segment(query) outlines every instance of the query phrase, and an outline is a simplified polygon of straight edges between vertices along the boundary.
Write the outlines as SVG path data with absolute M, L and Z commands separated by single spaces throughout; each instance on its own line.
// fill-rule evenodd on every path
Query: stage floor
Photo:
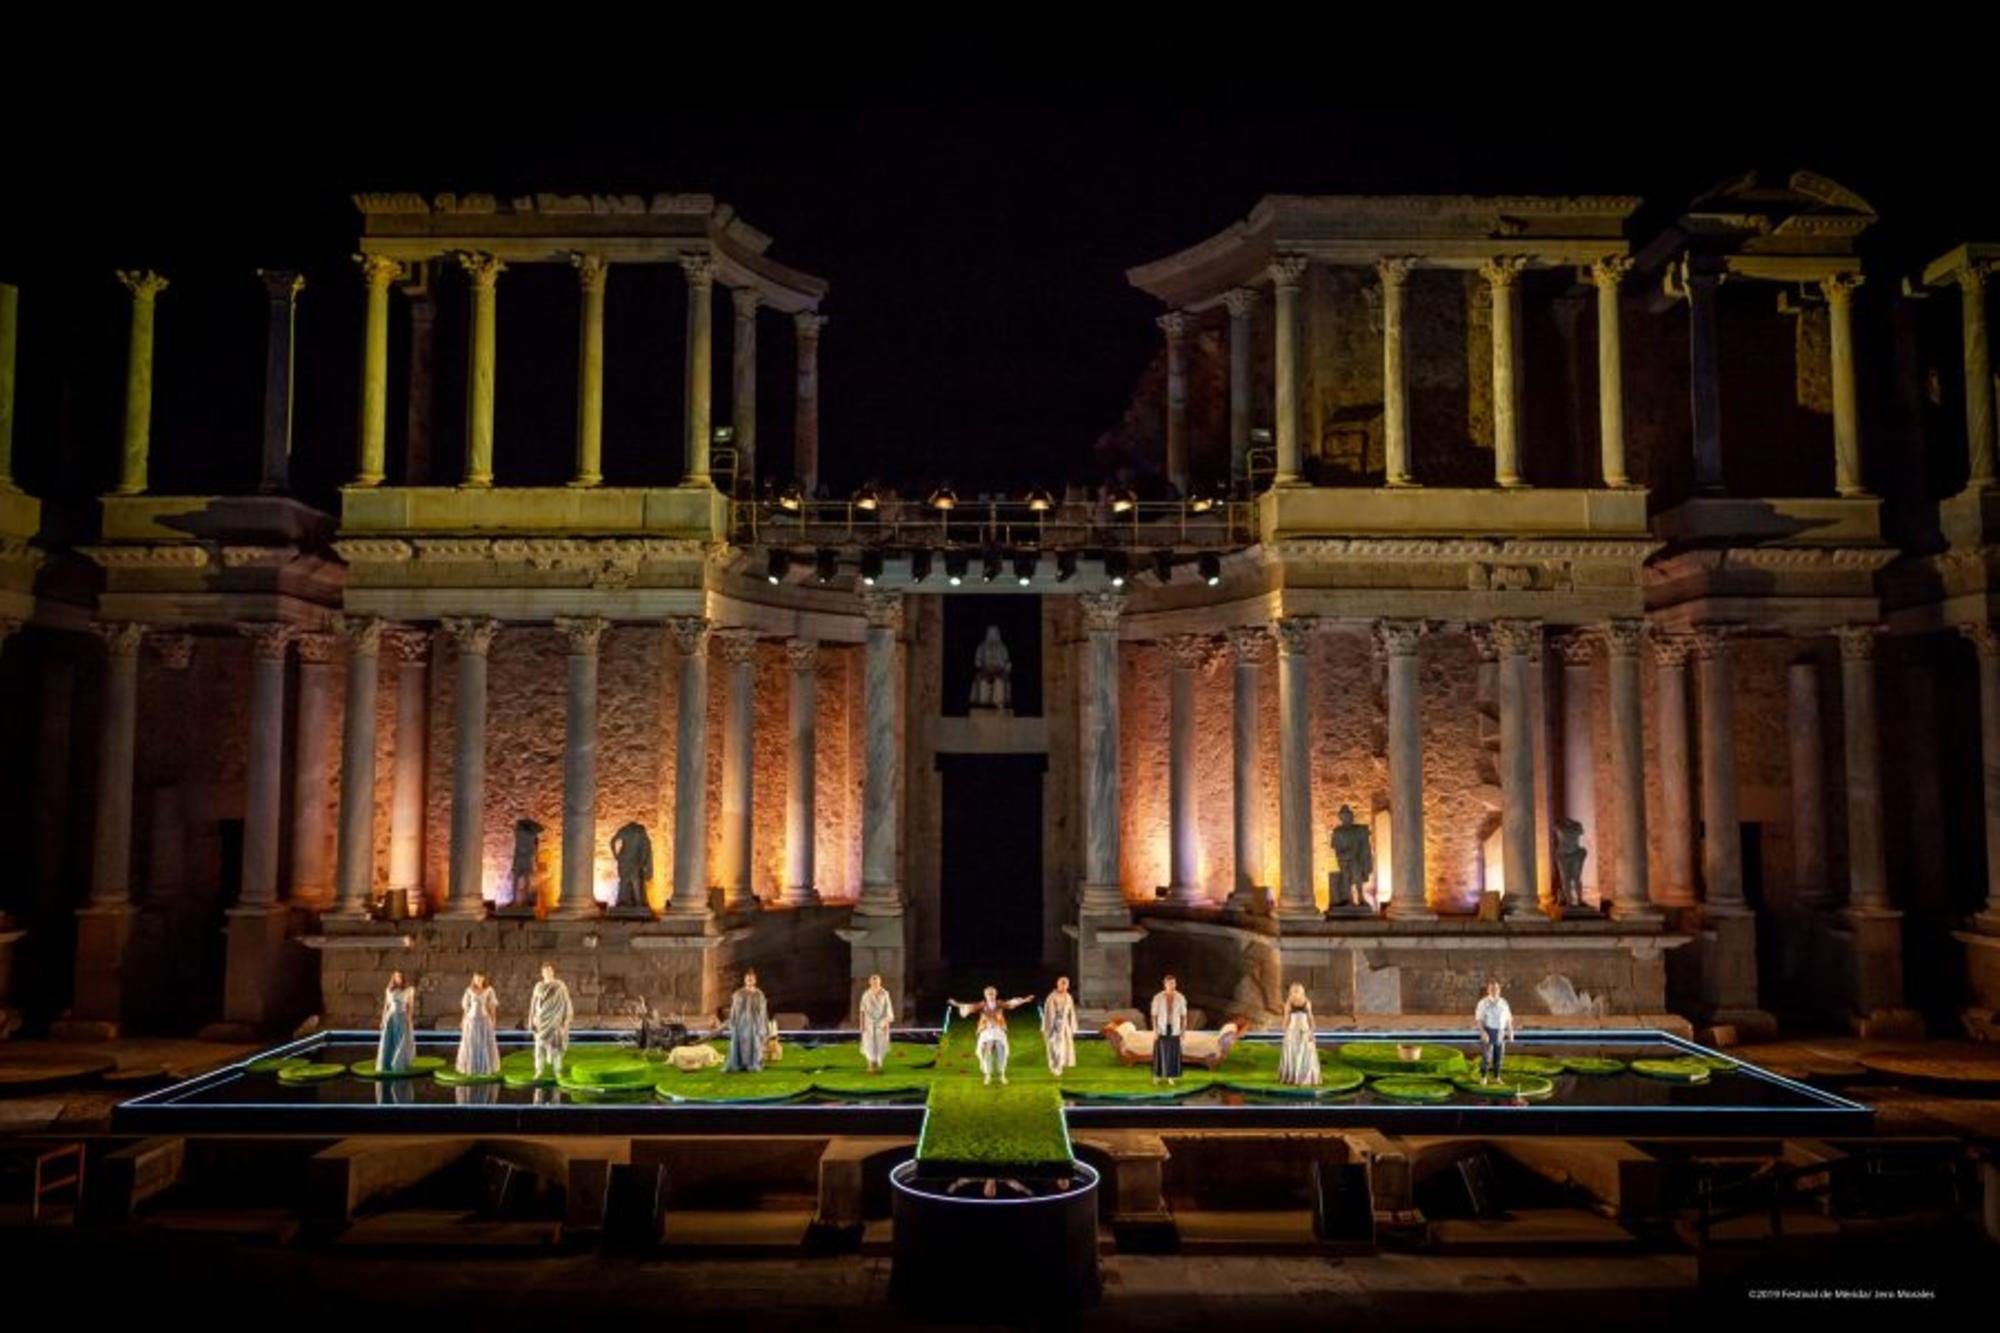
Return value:
M 1065 1116 L 1072 1135 L 1099 1129 L 1332 1129 L 1370 1127 L 1393 1133 L 1646 1136 L 1852 1135 L 1872 1132 L 1874 1112 L 1862 1105 L 1740 1062 L 1698 1083 L 1670 1082 L 1633 1072 L 1551 1075 L 1552 1090 L 1544 1100 L 1515 1103 L 1453 1088 L 1442 1101 L 1416 1105 L 1377 1093 L 1375 1078 L 1353 1093 L 1305 1098 L 1226 1088 L 1221 1081 L 1274 1067 L 1278 1035 L 1260 1033 L 1241 1042 L 1206 1084 L 1199 1066 L 1189 1066 L 1191 1091 L 1170 1100 L 1151 1100 L 1146 1068 L 1117 1068 L 1099 1038 L 1078 1038 L 1080 1072 L 1108 1072 L 1133 1084 L 1133 1092 L 1105 1099 L 1065 1090 Z M 917 1135 L 924 1123 L 926 1090 L 860 1097 L 811 1089 L 777 1102 L 671 1102 L 648 1086 L 610 1094 L 496 1084 L 450 1087 L 428 1076 L 381 1080 L 351 1075 L 297 1087 L 249 1070 L 245 1061 L 119 1104 L 113 1115 L 114 1130 L 158 1134 L 198 1133 L 753 1135 L 770 1134 Z M 1656 1030 L 1536 1031 L 1509 1047 L 1509 1058 L 1724 1059 L 1719 1053 Z M 257 1059 L 299 1058 L 348 1065 L 374 1057 L 375 1033 L 337 1030 L 275 1047 Z M 851 1031 L 786 1033 L 787 1060 L 771 1067 L 811 1080 L 814 1065 L 854 1050 Z M 1322 1034 L 1321 1051 L 1331 1063 L 1346 1042 L 1426 1042 L 1474 1052 L 1463 1031 Z M 637 1052 L 630 1032 L 577 1032 L 571 1052 Z M 418 1054 L 451 1059 L 457 1047 L 456 1033 L 418 1033 Z M 937 1029 L 897 1031 L 896 1041 L 918 1046 L 936 1043 Z M 502 1054 L 527 1049 L 525 1032 L 502 1033 Z

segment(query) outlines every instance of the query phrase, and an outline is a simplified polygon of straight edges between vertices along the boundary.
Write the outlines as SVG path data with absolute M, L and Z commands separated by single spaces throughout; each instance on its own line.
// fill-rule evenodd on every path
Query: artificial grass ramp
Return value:
M 990 1175 L 1000 1170 L 1028 1174 L 1069 1170 L 1073 1160 L 1064 1120 L 1061 1092 L 1049 1073 L 1037 1014 L 1026 1011 L 1010 1016 L 1008 1084 L 985 1084 L 976 1069 L 977 1020 L 960 1020 L 952 1011 L 938 1045 L 937 1076 L 932 1083 L 916 1156 L 925 1174 Z

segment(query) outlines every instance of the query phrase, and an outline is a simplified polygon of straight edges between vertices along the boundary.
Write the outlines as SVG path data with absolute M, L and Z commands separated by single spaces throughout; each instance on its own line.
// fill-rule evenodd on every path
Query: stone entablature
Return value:
M 448 487 L 376 487 L 345 487 L 342 494 L 341 536 L 345 538 L 385 535 L 504 533 L 562 536 L 645 535 L 703 541 L 719 539 L 727 529 L 728 507 L 722 496 L 708 489 L 680 487 L 502 487 L 487 489 Z
M 1502 533 L 1546 537 L 1641 538 L 1648 536 L 1646 492 L 1638 489 L 1570 489 L 1358 488 L 1299 487 L 1271 489 L 1258 498 L 1259 529 L 1264 542 L 1277 542 L 1300 536 L 1483 536 Z

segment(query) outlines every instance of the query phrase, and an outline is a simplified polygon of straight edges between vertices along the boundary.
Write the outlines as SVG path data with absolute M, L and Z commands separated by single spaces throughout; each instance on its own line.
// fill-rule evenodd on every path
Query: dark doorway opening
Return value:
M 962 717 L 968 715 L 977 650 L 989 626 L 997 628 L 1009 656 L 1012 712 L 1019 717 L 1041 716 L 1041 597 L 1033 594 L 960 594 L 945 597 L 942 651 L 944 673 L 942 711 L 945 716 Z M 975 555 L 969 577 L 980 577 L 980 559 Z M 1000 577 L 1014 578 L 1010 568 L 1004 568 Z
M 941 754 L 936 758 L 941 777 L 943 816 L 941 927 L 943 948 L 952 972 L 962 974 L 966 966 L 1033 967 L 1041 959 L 1043 922 L 1042 843 L 1042 784 L 1046 755 Z

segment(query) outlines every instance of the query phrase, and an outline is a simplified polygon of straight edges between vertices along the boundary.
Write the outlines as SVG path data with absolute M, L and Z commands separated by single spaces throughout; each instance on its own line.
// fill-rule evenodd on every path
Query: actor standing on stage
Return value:
M 405 983 L 404 973 L 398 970 L 392 972 L 385 992 L 385 1003 L 381 1018 L 376 1065 L 378 1071 L 387 1074 L 406 1074 L 411 1068 L 414 1057 L 414 1017 L 416 988 Z
M 1163 978 L 1162 989 L 1151 1001 L 1151 1020 L 1156 1035 L 1153 1049 L 1152 1072 L 1155 1085 L 1164 1080 L 1171 1086 L 1181 1075 L 1181 1042 L 1187 1020 L 1187 1004 L 1184 996 L 1178 992 L 1176 978 L 1169 973 Z
M 534 1037 L 534 1076 L 536 1082 L 555 1081 L 560 1078 L 562 1062 L 566 1054 L 570 1029 L 574 1016 L 574 1007 L 567 984 L 557 979 L 554 964 L 545 962 L 540 969 L 541 978 L 531 993 L 528 1024 Z
M 484 973 L 475 972 L 468 987 L 462 995 L 462 1019 L 460 1040 L 455 1067 L 458 1074 L 477 1077 L 497 1076 L 500 1072 L 500 1057 L 497 1039 L 497 995 Z
M 762 1071 L 769 1035 L 769 1016 L 767 998 L 757 986 L 757 975 L 753 969 L 745 969 L 741 986 L 732 997 L 728 1022 L 730 1041 L 724 1072 Z
M 1010 1052 L 1007 1025 L 1007 1012 L 1033 1001 L 1033 995 L 999 1001 L 996 987 L 987 986 L 981 1002 L 970 1004 L 948 999 L 963 1019 L 977 1013 L 978 1031 L 976 1053 L 986 1084 L 990 1085 L 996 1072 L 1004 1086 L 1007 1082 L 1007 1065 Z
M 1501 996 L 1501 981 L 1494 979 L 1487 982 L 1485 996 L 1477 1003 L 1474 1022 L 1482 1043 L 1481 1080 L 1486 1082 L 1500 1078 L 1503 1042 L 1515 1039 L 1514 1019 L 1509 1005 Z
M 1064 1070 L 1076 1066 L 1074 1038 L 1077 1028 L 1076 1008 L 1069 987 L 1069 977 L 1057 977 L 1054 990 L 1045 998 L 1042 1011 L 1042 1028 L 1049 1067 L 1053 1076 L 1060 1078 Z
M 1310 1087 L 1319 1085 L 1322 1080 L 1320 1060 L 1315 1041 L 1315 1025 L 1309 998 L 1302 983 L 1291 984 L 1287 998 L 1285 1024 L 1278 1079 L 1282 1084 Z
M 867 987 L 858 1003 L 858 1016 L 860 1028 L 860 1046 L 869 1073 L 880 1072 L 889 1050 L 894 1016 L 891 997 L 884 987 L 879 974 L 870 974 Z

